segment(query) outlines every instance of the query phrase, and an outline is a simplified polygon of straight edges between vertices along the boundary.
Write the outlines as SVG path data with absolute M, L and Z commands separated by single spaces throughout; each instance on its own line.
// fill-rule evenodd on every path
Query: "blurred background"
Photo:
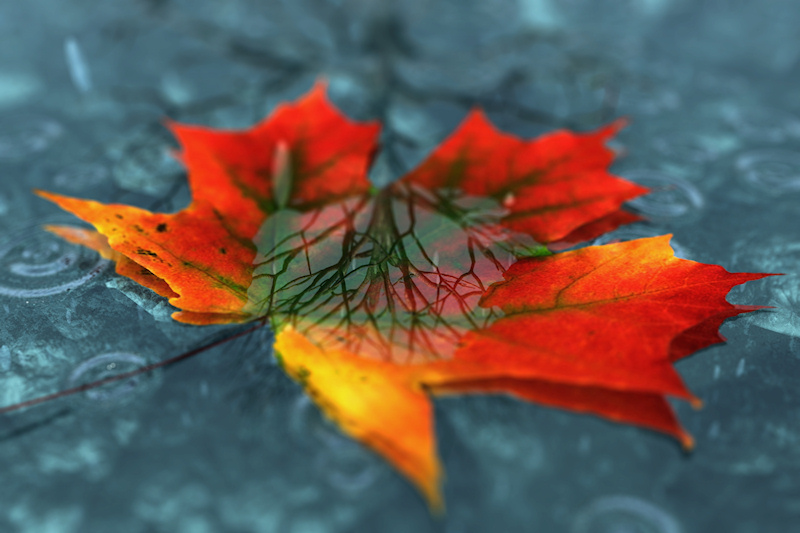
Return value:
M 675 443 L 654 433 L 496 397 L 455 398 L 436 402 L 437 430 L 446 471 L 447 516 L 433 519 L 413 489 L 378 458 L 337 433 L 272 362 L 270 333 L 254 333 L 152 374 L 0 417 L 0 531 L 34 533 L 146 533 L 418 531 L 447 532 L 519 531 L 593 533 L 785 532 L 800 528 L 800 223 L 800 97 L 800 3 L 792 0 L 417 0 L 398 2 L 371 0 L 29 0 L 0 3 L 0 403 L 4 406 L 173 356 L 236 331 L 232 328 L 197 328 L 170 323 L 166 301 L 116 276 L 106 261 L 42 232 L 41 223 L 72 221 L 30 192 L 32 188 L 173 212 L 189 202 L 184 172 L 168 154 L 175 144 L 161 123 L 165 118 L 222 128 L 246 128 L 323 77 L 329 81 L 329 97 L 351 117 L 383 122 L 382 149 L 370 177 L 380 185 L 411 169 L 477 105 L 503 130 L 528 137 L 559 128 L 590 130 L 623 115 L 632 122 L 612 143 L 620 155 L 612 170 L 656 191 L 631 206 L 651 219 L 602 237 L 598 242 L 672 233 L 677 255 L 734 270 L 788 273 L 734 289 L 731 302 L 776 306 L 729 322 L 721 330 L 730 342 L 708 349 L 677 365 L 689 386 L 706 404 L 699 412 L 677 403 L 680 417 L 698 443 L 688 455 Z

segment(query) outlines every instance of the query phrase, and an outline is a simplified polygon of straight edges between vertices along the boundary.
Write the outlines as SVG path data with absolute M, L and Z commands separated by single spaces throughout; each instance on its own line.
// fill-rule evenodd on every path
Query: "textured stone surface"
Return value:
M 173 142 L 159 122 L 164 117 L 218 127 L 244 127 L 262 118 L 280 101 L 296 97 L 324 75 L 333 100 L 354 118 L 379 118 L 385 125 L 383 148 L 371 179 L 383 184 L 411 168 L 477 104 L 501 127 L 526 137 L 559 127 L 590 129 L 625 114 L 633 121 L 615 144 L 624 154 L 613 170 L 659 191 L 633 205 L 651 218 L 602 240 L 672 233 L 680 255 L 742 271 L 788 272 L 736 290 L 730 301 L 777 306 L 725 324 L 728 342 L 680 363 L 679 371 L 706 404 L 700 412 L 678 405 L 682 419 L 698 441 L 695 452 L 685 455 L 676 444 L 654 434 L 496 397 L 442 400 L 436 406 L 441 453 L 448 472 L 446 518 L 433 520 L 412 488 L 374 456 L 338 434 L 271 362 L 269 333 L 256 333 L 138 379 L 0 417 L 0 531 L 38 533 L 437 531 L 441 532 L 528 531 L 585 533 L 784 532 L 800 526 L 800 171 L 799 4 L 793 0 L 758 3 L 729 0 L 268 0 L 61 0 L 0 2 L 0 357 L 0 400 L 6 405 L 180 353 L 233 330 L 185 327 L 165 320 L 165 305 L 158 298 L 119 281 L 105 262 L 42 233 L 40 223 L 65 221 L 64 216 L 29 192 L 32 187 L 168 211 L 182 207 L 188 198 L 182 169 L 167 156 Z

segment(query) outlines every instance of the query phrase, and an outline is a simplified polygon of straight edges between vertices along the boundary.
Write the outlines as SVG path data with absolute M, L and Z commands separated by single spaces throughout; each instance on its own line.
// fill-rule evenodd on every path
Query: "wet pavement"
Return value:
M 73 220 L 30 192 L 34 188 L 165 211 L 180 209 L 189 201 L 183 170 L 168 154 L 175 144 L 162 124 L 163 117 L 221 128 L 244 128 L 263 118 L 279 102 L 295 98 L 326 77 L 331 99 L 351 117 L 383 122 L 382 149 L 370 178 L 383 185 L 414 167 L 475 105 L 483 108 L 500 128 L 526 137 L 563 127 L 589 131 L 621 115 L 632 121 L 613 143 L 622 155 L 613 171 L 657 191 L 632 205 L 651 221 L 625 227 L 597 242 L 672 233 L 678 255 L 740 271 L 786 272 L 732 291 L 731 302 L 776 307 L 729 321 L 721 330 L 728 340 L 678 364 L 678 370 L 705 404 L 700 412 L 676 403 L 680 417 L 697 442 L 694 452 L 685 455 L 677 444 L 651 432 L 496 397 L 447 398 L 436 402 L 437 433 L 446 470 L 448 513 L 433 519 L 414 490 L 383 462 L 337 432 L 273 363 L 269 332 L 248 335 L 156 372 L 0 418 L 0 531 L 34 533 L 145 533 L 419 531 L 443 532 L 524 531 L 586 533 L 786 532 L 800 527 L 800 100 L 799 2 L 784 0 L 759 3 L 730 0 L 407 0 L 401 3 L 364 0 L 120 0 L 32 0 L 0 3 L 0 314 L 0 404 L 8 405 L 180 354 L 238 331 L 236 327 L 190 327 L 171 322 L 166 301 L 114 274 L 108 262 L 41 231 L 41 224 Z

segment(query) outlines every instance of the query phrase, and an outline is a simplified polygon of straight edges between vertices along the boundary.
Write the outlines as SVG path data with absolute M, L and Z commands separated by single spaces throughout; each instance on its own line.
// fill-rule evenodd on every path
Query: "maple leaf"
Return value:
M 691 437 L 681 428 L 665 397 L 696 401 L 674 369 L 673 362 L 722 339 L 717 332 L 724 319 L 759 307 L 730 305 L 725 298 L 731 287 L 768 274 L 729 273 L 724 268 L 675 258 L 667 236 L 552 253 L 638 219 L 621 205 L 648 190 L 607 173 L 614 154 L 603 144 L 622 125 L 621 121 L 589 134 L 558 131 L 529 142 L 498 131 L 477 110 L 416 169 L 380 191 L 369 183 L 367 172 L 377 148 L 378 124 L 351 122 L 326 101 L 324 84 L 320 84 L 295 103 L 280 106 L 263 122 L 246 131 L 221 131 L 168 123 L 184 149 L 179 156 L 187 167 L 193 202 L 173 215 L 38 192 L 97 229 L 56 226 L 48 229 L 116 261 L 117 271 L 170 299 L 177 321 L 199 325 L 268 319 L 276 334 L 275 350 L 282 366 L 342 430 L 381 454 L 418 487 L 433 508 L 441 508 L 441 468 L 437 457 L 431 396 L 473 393 L 504 393 L 532 402 L 583 412 L 664 432 L 691 446 Z

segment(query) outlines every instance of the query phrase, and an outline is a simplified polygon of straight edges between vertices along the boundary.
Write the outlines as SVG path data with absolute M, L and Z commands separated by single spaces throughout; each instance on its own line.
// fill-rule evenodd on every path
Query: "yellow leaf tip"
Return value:
M 58 196 L 53 193 L 41 189 L 35 188 L 31 191 L 35 194 L 46 199 L 49 199 L 54 196 Z
M 429 509 L 432 515 L 438 518 L 444 518 L 446 514 L 446 508 L 443 500 L 440 496 L 437 500 L 428 502 Z
M 446 513 L 446 507 L 444 499 L 441 492 L 441 480 L 440 476 L 436 476 L 437 479 L 431 480 L 423 485 L 417 485 L 428 506 L 430 513 L 437 518 L 443 518 Z

